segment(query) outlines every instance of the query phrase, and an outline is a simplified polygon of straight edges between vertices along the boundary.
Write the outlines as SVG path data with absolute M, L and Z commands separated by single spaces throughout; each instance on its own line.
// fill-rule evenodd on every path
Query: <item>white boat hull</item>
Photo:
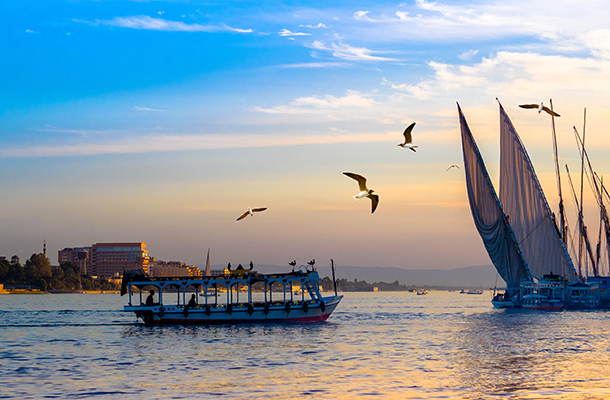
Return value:
M 248 308 L 248 304 L 233 305 L 229 307 L 225 305 L 216 306 L 212 305 L 208 308 L 204 305 L 198 306 L 185 312 L 183 307 L 175 305 L 165 306 L 125 306 L 123 311 L 132 311 L 147 324 L 192 324 L 197 325 L 220 324 L 253 323 L 259 323 L 263 322 L 276 323 L 312 324 L 324 322 L 329 317 L 344 296 L 323 297 L 323 301 L 308 302 L 308 306 L 304 307 L 302 302 L 296 304 L 290 303 L 290 308 L 286 307 L 286 303 L 274 303 L 266 310 L 264 306 L 260 306 Z

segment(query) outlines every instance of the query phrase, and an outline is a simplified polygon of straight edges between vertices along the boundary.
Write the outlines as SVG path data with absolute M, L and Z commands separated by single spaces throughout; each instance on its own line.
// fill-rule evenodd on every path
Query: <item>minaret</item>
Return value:
M 46 259 L 46 239 L 44 239 L 43 246 L 43 254 L 45 257 Z

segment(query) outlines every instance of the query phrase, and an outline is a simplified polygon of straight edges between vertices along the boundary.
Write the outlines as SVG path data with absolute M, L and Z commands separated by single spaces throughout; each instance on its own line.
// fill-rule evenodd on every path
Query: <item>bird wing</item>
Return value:
M 371 199 L 372 203 L 372 213 L 374 213 L 377 207 L 379 200 L 379 196 L 377 195 L 372 194 L 368 196 Z
M 538 104 L 522 104 L 518 106 L 522 108 L 527 108 L 529 109 L 534 108 L 538 109 L 540 105 Z
M 244 212 L 241 216 L 237 218 L 237 221 L 241 220 L 247 216 L 249 214 L 247 210 L 246 212 Z
M 560 115 L 552 110 L 545 106 L 544 105 L 543 110 L 546 112 L 551 115 L 556 117 L 560 117 Z
M 267 209 L 267 207 L 263 207 L 265 208 L 253 208 L 252 211 L 255 212 L 261 212 Z
M 416 123 L 415 122 L 413 123 L 407 127 L 403 133 L 403 134 L 405 138 L 405 144 L 407 143 L 411 143 L 412 141 L 412 133 L 411 133 Z
M 366 178 L 360 175 L 354 173 L 348 172 L 344 172 L 345 175 L 357 181 L 359 185 L 359 190 L 368 192 L 368 190 L 366 186 Z

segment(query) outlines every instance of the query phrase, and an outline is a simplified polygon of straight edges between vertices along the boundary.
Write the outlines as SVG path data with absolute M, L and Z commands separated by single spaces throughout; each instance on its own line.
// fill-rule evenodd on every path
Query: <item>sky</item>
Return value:
M 472 220 L 467 201 L 463 169 L 447 167 L 463 164 L 456 101 L 461 105 L 495 183 L 499 174 L 498 97 L 524 141 L 553 210 L 558 210 L 549 116 L 517 107 L 523 103 L 552 102 L 561 117 L 556 119 L 561 168 L 569 165 L 575 185 L 580 186 L 580 163 L 572 128 L 586 129 L 586 144 L 594 167 L 601 176 L 609 171 L 607 128 L 610 124 L 610 10 L 604 1 L 589 1 L 586 8 L 574 1 L 289 1 L 218 1 L 34 0 L 0 3 L 0 186 L 3 194 L 0 209 L 0 255 L 25 259 L 41 250 L 46 239 L 48 257 L 56 264 L 58 250 L 101 242 L 145 241 L 150 255 L 162 260 L 203 264 L 209 247 L 213 264 L 245 263 L 286 265 L 295 258 L 300 265 L 315 258 L 318 265 L 327 265 L 332 257 L 337 265 L 394 267 L 412 269 L 449 269 L 490 263 Z M 369 199 L 354 200 L 357 182 L 341 174 L 346 171 L 364 175 L 381 200 L 373 215 Z M 405 126 L 416 121 L 413 137 L 417 153 L 398 147 Z M 585 204 L 593 232 L 597 229 L 593 197 L 588 193 Z M 239 221 L 235 219 L 249 207 L 269 207 L 266 211 Z

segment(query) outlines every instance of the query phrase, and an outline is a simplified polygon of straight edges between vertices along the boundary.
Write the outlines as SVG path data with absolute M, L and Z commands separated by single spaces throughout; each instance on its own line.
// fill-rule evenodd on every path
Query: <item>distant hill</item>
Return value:
M 367 267 L 339 266 L 335 267 L 337 279 L 358 280 L 363 280 L 369 283 L 378 282 L 385 282 L 390 283 L 398 280 L 401 284 L 409 286 L 417 286 L 465 288 L 492 288 L 497 281 L 498 287 L 504 287 L 504 281 L 499 277 L 495 268 L 491 265 L 484 265 L 459 268 L 449 270 L 431 269 L 427 270 L 421 269 L 413 270 L 390 267 Z M 287 272 L 291 270 L 291 266 L 261 265 L 255 265 L 254 270 L 262 273 Z M 321 277 L 332 275 L 330 266 L 315 266 Z M 225 266 L 214 265 L 211 269 L 221 269 Z M 205 269 L 204 265 L 198 268 Z

